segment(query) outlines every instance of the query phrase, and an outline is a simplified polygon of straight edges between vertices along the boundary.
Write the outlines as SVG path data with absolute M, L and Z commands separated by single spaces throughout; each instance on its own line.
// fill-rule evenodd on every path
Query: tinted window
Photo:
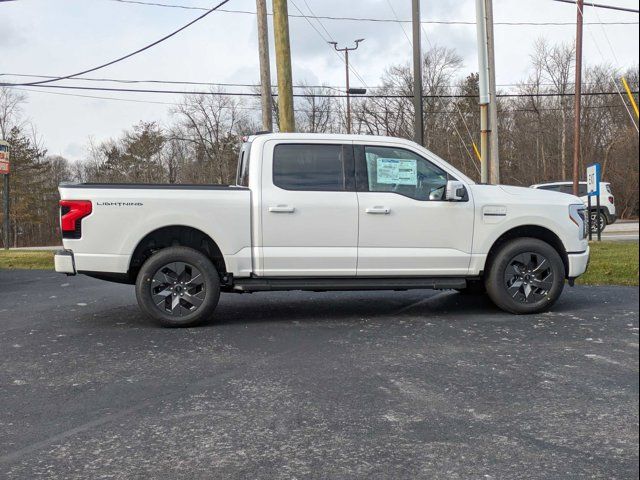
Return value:
M 274 150 L 273 167 L 273 179 L 274 185 L 287 190 L 328 191 L 341 191 L 346 190 L 345 185 L 346 172 L 344 147 L 340 145 L 308 145 L 282 144 L 276 146 Z
M 250 143 L 243 143 L 240 150 L 238 164 L 237 174 L 237 178 L 236 183 L 241 186 L 248 186 L 249 182 L 249 157 Z
M 537 188 L 539 189 L 551 191 L 558 191 L 559 187 L 558 185 L 544 185 L 546 186 L 541 186 Z
M 372 192 L 393 192 L 419 200 L 442 200 L 445 196 L 448 177 L 446 172 L 427 160 L 410 151 L 399 148 L 387 147 L 372 147 L 366 146 L 365 155 L 367 172 L 368 190 Z

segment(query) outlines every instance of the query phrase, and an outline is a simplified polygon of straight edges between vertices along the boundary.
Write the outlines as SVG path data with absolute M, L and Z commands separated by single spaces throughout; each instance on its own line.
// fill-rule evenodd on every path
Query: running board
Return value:
M 400 290 L 423 289 L 461 289 L 467 286 L 466 278 L 456 277 L 405 277 L 401 278 L 349 277 L 272 277 L 270 278 L 257 278 L 235 279 L 232 288 L 235 292 L 283 291 L 294 290 L 317 291 L 348 291 L 371 290 Z

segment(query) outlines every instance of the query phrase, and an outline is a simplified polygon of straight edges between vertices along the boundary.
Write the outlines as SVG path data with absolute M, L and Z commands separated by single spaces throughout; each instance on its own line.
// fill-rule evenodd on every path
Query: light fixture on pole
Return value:
M 347 125 L 347 133 L 351 133 L 351 119 L 350 96 L 352 94 L 366 94 L 366 89 L 350 89 L 349 68 L 349 51 L 356 50 L 361 42 L 366 39 L 362 38 L 355 40 L 355 47 L 350 47 L 338 48 L 337 42 L 333 41 L 327 42 L 332 45 L 333 45 L 336 51 L 344 53 L 345 60 L 346 82 L 347 117 L 346 123 Z

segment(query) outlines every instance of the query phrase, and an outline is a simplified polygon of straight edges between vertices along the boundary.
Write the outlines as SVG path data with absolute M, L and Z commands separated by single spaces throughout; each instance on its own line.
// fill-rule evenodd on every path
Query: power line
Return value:
M 640 13 L 640 10 L 624 7 L 615 6 L 609 5 L 599 4 L 591 2 L 585 2 L 585 6 L 589 6 L 597 8 L 607 9 L 627 12 L 636 13 Z M 576 4 L 575 0 L 552 0 L 561 3 L 566 3 L 574 5 Z
M 107 82 L 111 83 L 134 84 L 142 84 L 147 83 L 156 84 L 179 85 L 215 86 L 226 87 L 234 87 L 257 88 L 261 84 L 253 83 L 207 82 L 197 81 L 168 80 L 156 79 L 124 79 L 106 78 L 84 77 L 74 77 L 73 81 Z M 0 73 L 0 77 L 6 76 L 13 77 L 38 78 L 52 79 L 58 77 L 51 75 L 30 74 L 18 73 Z M 503 87 L 540 86 L 556 86 L 552 83 L 536 83 L 522 82 L 520 83 L 511 83 L 499 84 L 496 86 Z M 323 88 L 342 91 L 344 90 L 344 86 L 328 85 L 310 85 L 301 84 L 292 86 L 295 88 L 308 88 L 321 89 Z M 386 88 L 382 86 L 368 86 L 369 89 L 378 90 Z M 443 85 L 443 87 L 452 88 L 457 88 L 459 85 Z M 583 82 L 583 85 L 596 85 L 596 83 L 590 82 Z M 573 85 L 572 81 L 566 85 Z M 274 88 L 278 88 L 274 83 Z
M 410 19 L 373 18 L 367 17 L 337 16 L 322 15 L 320 16 L 307 16 L 303 14 L 294 14 L 290 13 L 288 17 L 303 19 L 308 17 L 310 18 L 334 21 L 358 21 L 384 23 L 411 23 Z M 173 8 L 189 10 L 208 10 L 204 7 L 189 6 L 137 0 L 108 0 L 120 3 L 169 8 Z M 495 22 L 494 25 L 513 26 L 575 26 L 575 22 L 508 22 Z M 458 25 L 475 25 L 475 21 L 449 20 L 422 20 L 421 24 Z M 220 9 L 219 12 L 252 15 L 256 15 L 256 12 L 247 10 L 224 9 Z M 604 22 L 605 25 L 615 25 L 638 24 L 638 21 L 614 21 L 610 22 Z M 599 24 L 597 22 L 585 22 L 585 25 Z M 269 11 L 268 15 L 273 15 Z
M 35 86 L 41 88 L 48 88 L 78 90 L 103 91 L 138 93 L 171 94 L 192 95 L 225 96 L 259 97 L 261 93 L 245 92 L 198 91 L 172 90 L 142 89 L 107 87 L 94 87 L 80 86 L 29 84 L 7 84 L 8 87 L 29 86 Z M 504 98 L 515 98 L 522 97 L 526 98 L 541 97 L 550 97 L 573 96 L 573 93 L 553 93 L 552 92 L 531 94 L 526 93 L 508 94 L 498 94 L 497 97 Z M 346 94 L 304 93 L 296 93 L 293 97 L 310 98 L 346 98 Z M 372 95 L 363 95 L 352 98 L 413 98 L 413 95 L 393 94 L 376 94 Z M 465 94 L 451 94 L 441 95 L 423 95 L 423 98 L 477 98 L 477 95 Z M 582 96 L 618 95 L 618 92 L 585 92 Z M 633 94 L 638 94 L 636 90 Z M 272 95 L 277 96 L 277 92 Z
M 636 131 L 640 131 L 636 120 L 630 110 L 622 93 L 619 88 L 617 80 L 614 76 L 612 72 L 610 72 L 610 75 L 613 82 L 612 82 L 625 108 Z M 617 57 L 614 50 L 610 40 L 604 28 L 602 28 L 603 33 L 608 44 L 614 59 L 617 63 Z M 597 49 L 604 60 L 606 60 L 604 55 L 601 50 L 598 44 L 592 31 L 589 31 L 593 39 Z M 584 18 L 584 12 L 580 10 L 579 14 Z M 596 16 L 600 21 L 600 16 L 596 10 Z M 580 9 L 580 4 L 577 4 L 578 9 Z
M 157 45 L 172 37 L 199 21 L 203 19 L 231 0 L 224 0 L 203 14 L 171 33 L 135 51 L 99 66 L 95 67 L 73 74 L 53 79 L 49 79 L 20 85 L 24 86 L 34 86 L 71 78 L 98 70 L 132 57 Z
M 235 83 L 213 82 L 190 81 L 170 80 L 146 79 L 122 79 L 106 78 L 84 77 L 75 77 L 71 80 L 78 81 L 103 82 L 129 84 L 140 84 L 147 83 L 156 84 L 179 85 L 217 86 L 226 87 L 240 87 L 253 88 L 260 87 L 260 84 L 252 83 Z M 59 77 L 48 75 L 27 74 L 15 73 L 1 73 L 0 76 L 36 78 L 57 78 Z M 302 84 L 298 85 L 294 85 L 293 88 L 316 88 L 339 89 L 343 88 L 327 85 L 307 85 Z
M 177 102 L 168 102 L 149 100 L 132 99 L 128 98 L 106 96 L 78 94 L 59 92 L 55 92 L 19 87 L 11 87 L 16 90 L 34 93 L 70 97 L 135 103 L 152 104 L 174 106 L 180 106 L 184 104 Z M 539 111 L 562 111 L 561 107 L 545 107 L 534 109 L 518 108 L 512 109 L 508 108 L 502 111 L 505 113 L 535 113 Z M 624 108 L 624 105 L 618 104 L 612 105 L 600 105 L 584 106 L 583 109 Z M 249 110 L 260 111 L 261 107 L 252 107 L 240 105 L 238 106 L 222 106 L 219 108 L 237 108 L 241 110 Z M 451 114 L 451 111 L 430 111 L 429 114 Z M 334 110 L 316 109 L 315 111 L 319 113 L 329 113 Z M 296 112 L 303 113 L 312 111 L 312 109 L 295 109 Z M 373 113 L 385 113 L 385 110 L 376 110 L 368 109 Z
M 291 0 L 290 0 L 292 4 L 301 15 L 303 17 L 322 39 L 324 43 L 328 45 L 330 40 L 333 40 L 332 37 L 321 22 L 317 20 L 322 27 L 329 35 L 329 41 L 324 36 L 312 22 L 310 21 L 309 16 L 305 15 L 299 7 Z M 353 66 L 349 65 L 349 69 L 360 81 L 366 87 L 366 83 L 360 74 L 356 70 Z M 343 62 L 344 59 L 334 48 L 329 47 Z

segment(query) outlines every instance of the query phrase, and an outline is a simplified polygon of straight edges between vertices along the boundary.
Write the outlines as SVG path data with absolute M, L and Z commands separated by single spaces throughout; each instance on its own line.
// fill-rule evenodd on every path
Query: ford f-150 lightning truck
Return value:
M 561 193 L 510 186 L 478 184 L 431 152 L 411 141 L 391 137 L 294 133 L 251 135 L 240 147 L 236 185 L 61 184 L 60 210 L 64 249 L 55 255 L 56 271 L 71 275 L 80 274 L 134 285 L 140 308 L 164 326 L 191 326 L 211 318 L 221 292 L 252 292 L 282 290 L 395 290 L 422 289 L 485 290 L 497 307 L 518 314 L 542 312 L 559 298 L 564 286 L 585 272 L 589 257 L 584 205 L 579 198 Z

